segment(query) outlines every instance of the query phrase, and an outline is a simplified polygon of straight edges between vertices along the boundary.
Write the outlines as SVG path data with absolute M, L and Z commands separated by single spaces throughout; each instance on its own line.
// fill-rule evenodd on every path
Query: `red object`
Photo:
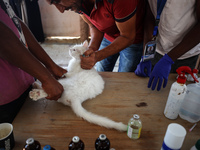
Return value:
M 194 77 L 194 73 L 197 73 L 199 71 L 196 69 L 191 70 L 191 68 L 187 66 L 183 66 L 179 67 L 176 71 L 179 75 L 177 81 L 179 83 L 185 84 L 186 80 L 185 73 L 187 73 L 191 74 L 191 75 L 193 78 L 195 82 L 200 82 Z

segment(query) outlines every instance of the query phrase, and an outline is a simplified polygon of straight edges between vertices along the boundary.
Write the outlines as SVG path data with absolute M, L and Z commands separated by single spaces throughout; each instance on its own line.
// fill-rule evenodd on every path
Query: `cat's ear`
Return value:
M 87 48 L 88 46 L 88 41 L 86 39 L 83 44 L 83 47 Z

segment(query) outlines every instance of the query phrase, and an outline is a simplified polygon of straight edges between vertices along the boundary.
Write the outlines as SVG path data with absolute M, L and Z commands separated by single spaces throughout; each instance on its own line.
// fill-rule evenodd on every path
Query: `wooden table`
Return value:
M 185 127 L 187 134 L 183 144 L 182 150 L 189 150 L 200 137 L 200 129 L 198 124 L 191 133 L 187 131 L 194 125 L 178 117 L 176 120 L 170 120 L 165 117 L 163 113 L 169 92 L 171 85 L 175 81 L 176 74 L 171 74 L 166 88 L 159 91 L 152 91 L 151 89 L 147 88 L 148 78 L 137 77 L 134 73 L 107 73 L 105 72 L 101 74 L 105 81 L 105 88 L 102 94 L 91 100 L 89 100 L 83 103 L 83 107 L 89 111 L 112 119 L 126 124 L 132 116 L 134 114 L 139 114 L 141 118 L 143 125 L 141 136 L 138 140 L 129 139 L 126 132 L 120 132 L 113 129 L 109 129 L 92 124 L 89 123 L 78 117 L 72 112 L 71 108 L 55 101 L 41 100 L 36 102 L 29 99 L 27 100 L 19 113 L 13 123 L 14 129 L 14 135 L 16 143 L 14 150 L 20 150 L 24 145 L 27 138 L 32 137 L 40 142 L 42 146 L 49 144 L 58 150 L 67 150 L 69 142 L 70 142 L 73 136 L 77 135 L 85 142 L 85 150 L 94 150 L 94 144 L 97 137 L 104 132 L 111 142 L 111 147 L 117 150 L 159 150 L 161 147 L 167 127 L 170 123 L 178 123 Z M 146 104 L 147 106 L 141 105 Z

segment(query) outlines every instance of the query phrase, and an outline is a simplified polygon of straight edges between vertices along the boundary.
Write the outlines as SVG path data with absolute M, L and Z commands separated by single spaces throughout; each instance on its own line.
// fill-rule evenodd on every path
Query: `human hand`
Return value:
M 171 65 L 174 63 L 172 59 L 166 54 L 157 62 L 157 63 L 154 68 L 150 76 L 150 78 L 148 84 L 148 88 L 152 87 L 151 88 L 153 91 L 156 87 L 156 84 L 157 86 L 157 90 L 158 92 L 161 88 L 163 82 L 163 87 L 164 89 L 166 86 L 168 81 L 168 77 L 171 69 Z M 164 84 L 163 81 L 163 79 L 164 80 Z M 157 84 L 158 83 L 158 86 Z
M 51 78 L 46 81 L 47 82 L 42 82 L 42 87 L 47 94 L 48 96 L 47 95 L 46 99 L 53 100 L 57 100 L 61 97 L 64 90 L 63 87 L 55 78 L 51 77 Z
M 150 60 L 144 61 L 143 60 L 143 55 L 141 61 L 137 66 L 137 67 L 135 71 L 135 74 L 138 76 L 145 77 L 149 77 L 151 72 L 151 69 L 152 65 Z
M 59 79 L 63 77 L 63 75 L 68 71 L 64 69 L 56 64 L 52 67 L 49 67 L 47 68 L 54 77 L 55 79 Z
M 81 58 L 81 68 L 86 69 L 92 69 L 96 63 L 96 54 L 92 49 L 88 49 L 83 55 L 84 56 L 80 56 Z

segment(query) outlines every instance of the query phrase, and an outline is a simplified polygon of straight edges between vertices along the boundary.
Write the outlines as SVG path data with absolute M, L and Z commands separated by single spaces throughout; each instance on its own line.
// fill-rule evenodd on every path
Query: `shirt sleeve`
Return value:
M 138 0 L 115 0 L 113 4 L 113 10 L 115 21 L 120 22 L 124 22 L 128 20 L 133 16 L 136 14 L 137 8 Z

